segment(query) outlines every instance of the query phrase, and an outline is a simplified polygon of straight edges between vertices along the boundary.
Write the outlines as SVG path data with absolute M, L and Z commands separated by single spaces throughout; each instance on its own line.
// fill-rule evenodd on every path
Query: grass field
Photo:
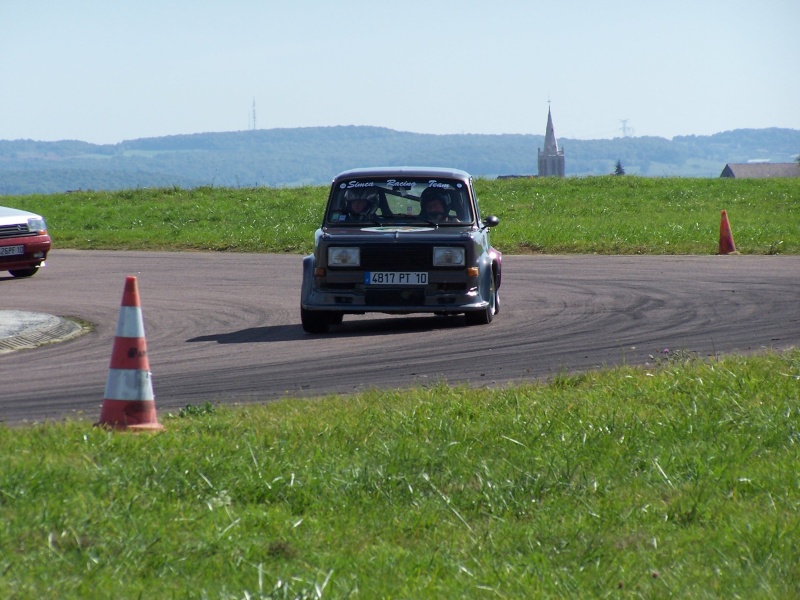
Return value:
M 610 177 L 491 180 L 476 180 L 483 215 L 496 214 L 502 222 L 493 232 L 493 244 L 504 253 L 715 254 L 718 248 L 721 209 L 727 211 L 737 249 L 742 254 L 800 254 L 800 179 L 750 180 Z M 80 192 L 64 195 L 5 197 L 1 203 L 44 214 L 57 248 L 102 249 L 160 249 L 307 253 L 312 249 L 314 229 L 320 224 L 327 193 L 326 187 L 228 189 L 211 187 L 192 189 L 146 189 L 115 192 Z
M 796 598 L 800 592 L 800 350 L 780 354 L 703 361 L 683 355 L 645 368 L 560 376 L 547 383 L 480 391 L 441 386 L 402 392 L 375 391 L 359 395 L 236 407 L 191 406 L 174 415 L 162 415 L 163 433 L 122 435 L 74 422 L 16 429 L 0 427 L 0 595 L 4 598 L 352 598 L 582 598 L 616 596 L 635 597 Z
M 800 351 L 702 359 L 674 349 L 643 367 L 554 376 L 549 381 L 489 390 L 438 385 L 402 391 L 376 390 L 354 396 L 299 399 L 243 406 L 191 405 L 174 414 L 159 414 L 165 430 L 155 434 L 114 433 L 76 421 L 0 429 L 0 598 L 361 598 L 592 598 L 597 597 L 800 598 Z M 493 242 L 505 252 L 559 252 L 715 254 L 720 210 L 726 208 L 740 253 L 799 253 L 800 183 L 788 181 L 647 180 L 627 177 L 580 180 L 478 181 L 483 211 L 502 217 Z M 4 203 L 45 214 L 57 247 L 307 252 L 326 195 L 323 188 L 236 190 L 200 188 L 2 199 Z

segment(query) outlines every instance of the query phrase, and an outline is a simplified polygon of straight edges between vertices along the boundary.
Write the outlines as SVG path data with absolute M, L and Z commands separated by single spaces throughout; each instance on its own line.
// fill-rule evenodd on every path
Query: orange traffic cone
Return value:
M 102 425 L 117 429 L 148 430 L 161 430 L 163 425 L 158 423 L 155 406 L 141 310 L 136 276 L 128 276 L 126 280 L 112 353 L 100 420 L 96 425 Z
M 721 210 L 721 217 L 719 247 L 718 254 L 722 255 L 733 254 L 739 254 L 736 250 L 726 210 Z

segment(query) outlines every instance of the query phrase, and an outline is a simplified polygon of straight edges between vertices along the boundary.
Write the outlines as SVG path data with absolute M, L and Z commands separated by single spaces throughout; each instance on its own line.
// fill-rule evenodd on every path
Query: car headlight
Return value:
M 45 220 L 41 217 L 29 217 L 28 220 L 28 230 L 37 232 L 39 234 L 46 234 L 46 227 Z
M 433 247 L 433 266 L 465 266 L 465 250 L 461 247 Z
M 360 248 L 356 247 L 330 247 L 328 250 L 328 266 L 344 266 L 355 267 L 360 266 Z

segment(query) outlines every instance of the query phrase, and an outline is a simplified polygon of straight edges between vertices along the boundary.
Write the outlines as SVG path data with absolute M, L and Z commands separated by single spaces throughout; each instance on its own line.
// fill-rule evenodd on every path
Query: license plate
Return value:
M 18 245 L 16 246 L 12 246 L 0 247 L 0 256 L 19 255 L 24 254 L 24 245 Z
M 365 272 L 364 284 L 369 285 L 427 285 L 428 281 L 428 272 Z

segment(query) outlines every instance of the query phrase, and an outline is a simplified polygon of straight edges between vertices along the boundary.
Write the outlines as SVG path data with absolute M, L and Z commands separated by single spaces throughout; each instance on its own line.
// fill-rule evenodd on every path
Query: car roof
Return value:
M 339 173 L 334 179 L 334 181 L 356 177 L 362 178 L 367 177 L 386 177 L 395 176 L 418 177 L 434 177 L 460 179 L 467 181 L 472 178 L 468 173 L 462 170 L 453 168 L 414 166 L 388 166 L 384 167 L 355 168 Z

